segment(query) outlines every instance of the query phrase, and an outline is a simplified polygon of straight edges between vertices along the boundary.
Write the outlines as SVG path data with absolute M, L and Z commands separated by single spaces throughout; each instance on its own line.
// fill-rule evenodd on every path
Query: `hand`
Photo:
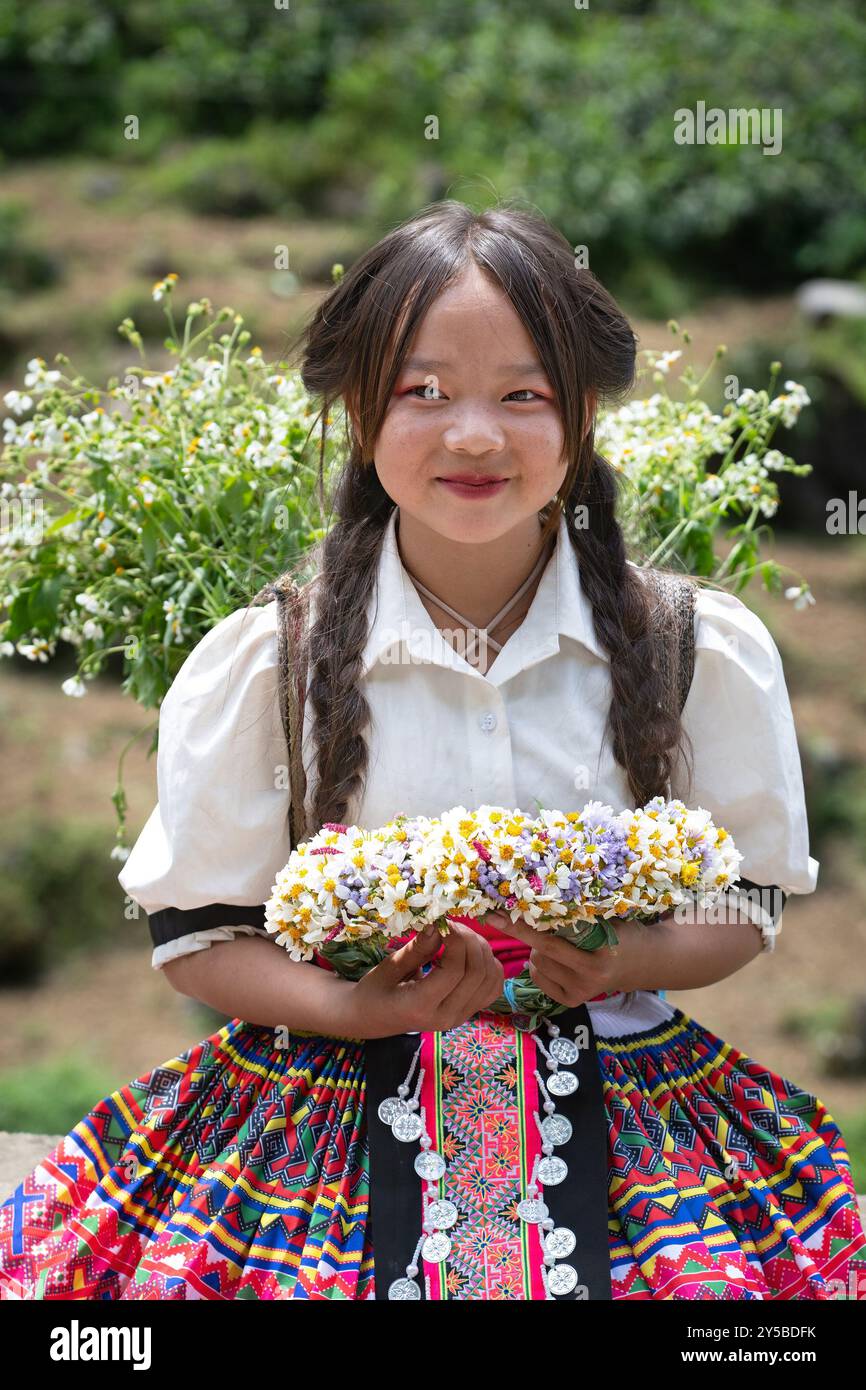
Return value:
M 505 975 L 488 942 L 477 932 L 463 924 L 451 922 L 444 938 L 435 927 L 419 934 L 353 983 L 350 1010 L 354 1023 L 344 1025 L 353 1036 L 375 1038 L 411 1031 L 445 1031 L 469 1019 L 473 1014 L 490 1006 L 502 993 Z M 420 968 L 442 948 L 432 970 L 424 977 Z
M 552 931 L 539 931 L 523 918 L 513 922 L 508 914 L 494 912 L 486 914 L 484 922 L 505 934 L 513 936 L 533 947 L 527 964 L 530 977 L 535 985 L 557 1003 L 575 1007 L 602 993 L 636 988 L 636 984 L 627 982 L 627 972 L 635 936 L 627 928 L 634 927 L 632 923 L 618 922 L 616 928 L 620 944 L 616 947 L 604 946 L 594 951 L 582 950 Z

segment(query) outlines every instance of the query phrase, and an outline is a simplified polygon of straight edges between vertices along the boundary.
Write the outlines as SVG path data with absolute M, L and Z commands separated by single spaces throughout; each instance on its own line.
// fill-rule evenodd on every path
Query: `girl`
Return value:
M 614 301 L 541 217 L 502 207 L 479 215 L 450 200 L 426 209 L 371 248 L 322 302 L 306 332 L 301 376 L 323 405 L 346 404 L 350 446 L 306 607 L 259 601 L 221 620 L 189 655 L 161 707 L 157 804 L 118 879 L 150 916 L 155 964 L 177 989 L 229 1015 L 227 1026 L 99 1102 L 0 1208 L 0 1285 L 14 1298 L 827 1299 L 849 1293 L 866 1253 L 844 1137 L 820 1100 L 715 1036 L 659 993 L 719 981 L 773 946 L 785 895 L 815 890 L 798 749 L 780 657 L 765 625 L 735 596 L 699 586 L 687 627 L 694 672 L 684 709 L 667 675 L 655 590 L 627 555 L 615 516 L 616 473 L 593 449 L 596 407 L 625 397 L 634 381 L 635 335 Z M 593 798 L 620 808 L 660 793 L 708 808 L 742 851 L 744 883 L 765 897 L 727 920 L 622 924 L 620 948 L 588 954 L 501 916 L 455 924 L 447 940 L 418 935 L 355 984 L 291 957 L 266 935 L 263 904 L 295 841 L 327 821 L 379 825 L 398 813 L 435 814 L 455 804 L 574 809 Z M 527 959 L 533 980 L 567 1011 L 533 1032 L 488 1008 Z M 294 711 L 287 776 L 284 699 Z M 292 652 L 286 690 L 278 678 L 287 642 Z M 256 598 L 291 592 L 285 581 Z

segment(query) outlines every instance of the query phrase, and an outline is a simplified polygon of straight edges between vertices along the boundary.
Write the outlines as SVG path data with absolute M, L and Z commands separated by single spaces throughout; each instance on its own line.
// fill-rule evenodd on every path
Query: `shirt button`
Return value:
M 488 711 L 482 714 L 479 719 L 480 728 L 485 732 L 490 733 L 497 727 L 497 718 L 494 712 Z

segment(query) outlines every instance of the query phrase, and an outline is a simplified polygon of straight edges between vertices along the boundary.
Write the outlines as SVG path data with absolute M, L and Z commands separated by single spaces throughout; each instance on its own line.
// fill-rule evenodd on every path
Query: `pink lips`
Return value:
M 456 475 L 448 477 L 442 477 L 437 480 L 456 495 L 471 498 L 481 498 L 496 495 L 507 483 L 509 479 L 495 476 Z

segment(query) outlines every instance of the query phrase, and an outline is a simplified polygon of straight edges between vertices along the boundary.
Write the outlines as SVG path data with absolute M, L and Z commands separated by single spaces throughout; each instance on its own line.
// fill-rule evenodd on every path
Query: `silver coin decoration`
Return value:
M 388 1295 L 389 1300 L 421 1300 L 421 1287 L 413 1280 L 407 1277 L 395 1279 L 389 1286 Z
M 459 1213 L 454 1203 L 446 1199 L 440 1199 L 429 1203 L 427 1210 L 427 1219 L 431 1225 L 440 1230 L 448 1229 L 457 1222 Z
M 561 1064 L 570 1065 L 574 1064 L 579 1058 L 579 1050 L 576 1044 L 570 1039 L 559 1036 L 550 1041 L 549 1050 L 552 1056 Z
M 378 1109 L 378 1116 L 383 1123 L 390 1126 L 394 1123 L 399 1114 L 406 1112 L 408 1108 L 405 1101 L 397 1097 L 389 1097 L 380 1102 Z
M 553 1295 L 562 1295 L 572 1292 L 576 1286 L 578 1281 L 577 1271 L 570 1264 L 557 1264 L 548 1272 L 548 1285 Z
M 407 1112 L 397 1116 L 392 1126 L 392 1132 L 397 1139 L 403 1142 L 412 1142 L 418 1139 L 422 1132 L 422 1123 L 419 1115 L 414 1112 Z
M 539 1163 L 537 1171 L 538 1179 L 545 1185 L 557 1185 L 563 1181 L 567 1175 L 568 1171 L 567 1165 L 563 1159 L 550 1155 L 542 1158 Z
M 540 1224 L 548 1215 L 547 1205 L 539 1198 L 525 1198 L 517 1205 L 517 1212 L 520 1218 L 530 1224 Z
M 437 1152 L 432 1150 L 422 1151 L 416 1157 L 414 1161 L 414 1168 L 417 1174 L 422 1178 L 429 1181 L 434 1181 L 443 1175 L 446 1169 L 445 1159 Z
M 576 1246 L 576 1234 L 567 1227 L 561 1226 L 550 1231 L 544 1240 L 543 1247 L 545 1254 L 557 1259 L 563 1259 L 573 1252 Z
M 578 1087 L 578 1079 L 572 1072 L 559 1070 L 552 1073 L 546 1083 L 548 1091 L 555 1096 L 565 1096 L 573 1093 Z
M 438 1263 L 446 1259 L 452 1249 L 452 1243 L 449 1237 L 442 1231 L 437 1231 L 427 1236 L 422 1246 L 422 1254 L 424 1259 L 433 1263 Z
M 566 1116 L 554 1113 L 547 1116 L 541 1123 L 541 1131 L 545 1141 L 551 1143 L 560 1145 L 568 1142 L 572 1135 L 572 1124 Z
M 571 1264 L 561 1262 L 576 1249 L 576 1233 L 564 1225 L 540 1232 L 546 1263 L 546 1273 L 547 1288 L 552 1296 L 568 1295 L 578 1286 L 578 1273 Z M 453 1248 L 448 1230 L 460 1220 L 456 1204 L 445 1198 L 434 1198 L 426 1206 L 425 1231 L 420 1253 L 424 1260 L 436 1264 L 447 1260 Z M 551 1070 L 546 1085 L 550 1096 L 563 1097 L 573 1094 L 579 1087 L 578 1077 L 566 1068 L 577 1062 L 581 1049 L 569 1038 L 557 1034 L 549 1042 L 550 1059 L 560 1065 Z M 401 1096 L 390 1096 L 378 1105 L 379 1120 L 390 1127 L 395 1138 L 402 1142 L 415 1142 L 426 1132 L 418 1110 Z M 566 1143 L 572 1138 L 573 1126 L 567 1116 L 553 1112 L 536 1118 L 545 1148 Z M 434 1182 L 448 1172 L 445 1158 L 433 1148 L 422 1148 L 414 1160 L 414 1170 L 423 1181 Z M 535 1168 L 538 1184 L 555 1187 L 568 1176 L 568 1164 L 554 1153 L 545 1153 Z M 544 1197 L 537 1193 L 522 1199 L 516 1207 L 519 1218 L 528 1224 L 553 1226 Z M 408 1273 L 389 1284 L 388 1299 L 396 1301 L 416 1301 L 422 1298 L 421 1286 Z

